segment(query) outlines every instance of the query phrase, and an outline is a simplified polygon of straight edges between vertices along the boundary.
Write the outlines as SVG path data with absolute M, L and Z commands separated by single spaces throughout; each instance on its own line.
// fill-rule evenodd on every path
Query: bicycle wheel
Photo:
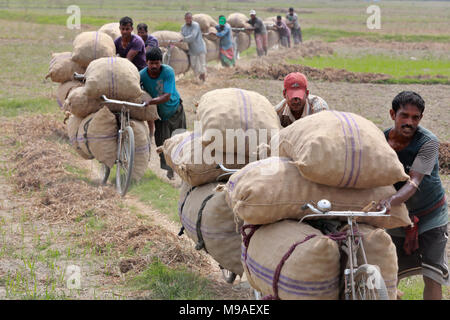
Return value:
M 106 184 L 110 174 L 110 168 L 104 164 L 102 163 L 101 162 L 100 174 L 101 184 L 104 185 Z
M 169 47 L 167 51 L 163 53 L 162 62 L 164 64 L 169 65 L 170 61 L 171 52 L 170 54 L 171 47 L 170 49 Z
M 222 274 L 224 279 L 227 283 L 232 284 L 236 278 L 237 275 L 234 273 L 222 267 L 221 268 Z
M 123 131 L 120 137 L 118 155 L 117 163 L 116 168 L 116 186 L 118 193 L 123 197 L 126 193 L 130 184 L 134 161 L 135 144 L 134 143 L 134 133 L 131 127 L 127 126 Z
M 367 264 L 359 266 L 354 275 L 355 289 L 355 300 L 389 300 L 387 289 L 383 278 L 380 272 L 376 266 Z

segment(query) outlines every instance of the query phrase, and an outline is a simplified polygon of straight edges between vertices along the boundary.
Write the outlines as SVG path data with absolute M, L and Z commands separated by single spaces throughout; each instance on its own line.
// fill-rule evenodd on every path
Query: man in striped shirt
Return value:
M 284 99 L 279 104 L 274 107 L 280 119 L 280 122 L 283 127 L 287 127 L 295 121 L 306 116 L 325 110 L 329 110 L 327 103 L 321 97 L 310 94 L 307 88 L 307 80 L 306 76 L 298 72 L 287 74 L 284 80 L 284 88 L 283 93 Z
M 405 203 L 414 224 L 412 227 L 392 229 L 387 230 L 397 248 L 399 278 L 422 273 L 424 282 L 423 298 L 435 300 L 442 299 L 442 285 L 450 285 L 446 246 L 448 238 L 448 212 L 445 191 L 439 176 L 439 166 L 438 157 L 439 141 L 433 133 L 419 125 L 425 106 L 423 99 L 417 93 L 409 91 L 403 91 L 394 98 L 390 112 L 391 117 L 394 122 L 394 127 L 385 131 L 386 138 L 391 147 L 396 151 L 398 157 L 410 179 L 406 182 L 401 182 L 394 185 L 398 193 L 381 201 L 378 207 L 384 206 L 388 209 L 393 206 Z

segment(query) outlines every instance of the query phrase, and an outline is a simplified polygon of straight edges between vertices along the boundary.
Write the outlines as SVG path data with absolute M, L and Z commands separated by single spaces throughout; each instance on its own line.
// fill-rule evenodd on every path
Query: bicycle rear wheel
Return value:
M 122 132 L 120 137 L 119 146 L 116 169 L 116 185 L 117 191 L 121 196 L 125 195 L 127 191 L 131 181 L 131 176 L 133 168 L 134 160 L 135 145 L 134 140 L 134 134 L 133 130 L 131 126 L 127 126 Z
M 378 268 L 373 265 L 366 264 L 359 266 L 354 275 L 355 289 L 355 300 L 389 300 L 387 289 L 383 278 Z

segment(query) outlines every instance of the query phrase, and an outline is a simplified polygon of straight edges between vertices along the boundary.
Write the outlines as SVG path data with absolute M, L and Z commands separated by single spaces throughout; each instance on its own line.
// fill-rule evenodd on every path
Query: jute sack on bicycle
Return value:
M 397 278 L 398 268 L 396 247 L 388 233 L 382 229 L 373 227 L 365 224 L 358 224 L 358 231 L 362 236 L 363 244 L 368 264 L 377 265 L 380 269 L 381 274 L 385 282 L 389 297 L 392 300 L 396 300 L 397 296 Z M 362 252 L 358 250 L 358 261 L 362 262 L 363 260 Z
M 103 32 L 109 35 L 113 41 L 119 37 L 121 36 L 120 27 L 120 23 L 116 22 L 112 23 L 109 23 L 104 25 L 97 31 L 102 32 Z
M 227 20 L 226 20 L 230 25 L 231 27 L 236 28 L 250 28 L 251 26 L 248 22 L 249 18 L 244 14 L 240 13 L 231 13 L 227 18 Z
M 116 57 L 107 57 L 97 59 L 91 62 L 85 72 L 85 93 L 89 98 L 100 99 L 102 95 L 106 95 L 110 99 L 114 99 L 128 101 L 131 99 L 138 99 L 142 93 L 140 86 L 140 77 L 139 72 L 135 65 L 126 58 Z M 111 38 L 103 33 L 101 34 L 105 35 L 110 41 Z
M 94 157 L 100 162 L 111 168 L 115 163 L 117 155 L 117 135 L 118 127 L 116 118 L 107 107 L 103 107 L 103 108 L 82 120 L 79 126 L 77 136 L 78 145 L 84 153 L 90 157 Z
M 218 42 L 213 40 L 210 40 L 204 37 L 204 41 L 206 46 L 207 53 L 206 54 L 206 60 L 207 62 L 215 60 L 219 60 L 219 56 L 220 52 Z
M 164 142 L 163 146 L 158 147 L 156 151 L 159 153 L 164 152 L 164 156 L 168 165 L 180 176 L 182 180 L 193 186 L 197 186 L 216 181 L 219 176 L 224 173 L 221 169 L 216 166 L 220 163 L 231 169 L 238 169 L 244 167 L 248 160 L 244 157 L 233 154 L 229 154 L 227 159 L 227 154 L 217 153 L 220 158 L 211 153 L 207 153 L 208 150 L 204 148 L 201 142 L 201 137 L 200 133 L 195 133 L 187 131 L 183 133 L 175 135 Z
M 146 170 L 147 170 L 150 157 L 150 139 L 149 130 L 147 122 L 134 120 L 130 120 L 130 124 L 134 132 L 135 148 L 134 161 L 132 173 L 132 180 L 139 181 L 144 175 Z
M 73 42 L 73 49 L 72 60 L 78 64 L 83 67 L 87 67 L 93 61 L 100 58 L 105 57 L 113 57 L 116 55 L 116 51 L 114 42 L 109 35 L 103 32 L 95 31 L 90 31 L 88 32 L 83 32 L 76 36 Z
M 214 143 L 214 146 L 217 151 L 229 153 L 244 154 L 252 159 L 256 158 L 256 152 L 258 144 L 270 141 L 272 134 L 275 134 L 280 128 L 279 119 L 271 103 L 263 96 L 257 92 L 235 88 L 226 88 L 213 90 L 208 92 L 201 97 L 197 109 L 197 118 L 201 122 L 202 132 L 202 142 L 204 146 Z
M 197 187 L 193 187 L 183 182 L 180 192 L 179 211 L 180 220 L 188 237 L 196 243 L 196 250 L 204 249 L 209 254 L 224 268 L 238 275 L 243 275 L 243 269 L 240 261 L 241 249 L 241 236 L 238 230 L 243 221 L 238 221 L 236 226 L 233 213 L 226 203 L 223 194 L 214 192 L 217 183 L 211 183 Z
M 250 35 L 244 32 L 239 32 L 237 36 L 237 41 L 236 39 L 237 44 L 237 48 L 238 52 L 242 52 L 246 50 L 250 47 L 251 43 L 251 39 Z
M 188 44 L 184 42 L 180 42 L 185 39 L 184 38 L 180 32 L 170 31 L 162 30 L 164 31 L 157 31 L 152 33 L 151 35 L 157 38 L 160 47 L 166 47 L 166 48 L 170 45 L 176 45 L 176 46 L 184 51 L 189 51 Z M 178 42 L 176 43 L 172 43 L 168 42 L 169 40 L 176 41 Z
M 263 224 L 272 223 L 286 218 L 299 219 L 312 212 L 308 210 L 303 211 L 300 206 L 312 201 L 317 202 L 323 199 L 329 200 L 332 204 L 332 209 L 339 211 L 347 210 L 360 211 L 371 201 L 379 201 L 395 194 L 396 190 L 392 185 L 367 189 L 356 189 L 332 187 L 315 183 L 304 178 L 299 172 L 296 166 L 289 158 L 269 157 L 269 158 L 248 164 L 230 177 L 226 185 L 222 185 L 217 189 L 226 192 L 227 202 L 237 216 L 248 223 L 255 224 Z M 406 205 L 391 207 L 390 217 L 358 217 L 356 221 L 383 228 L 393 228 L 407 226 L 411 224 Z
M 268 47 L 269 49 L 274 47 L 274 46 L 278 45 L 280 38 L 278 31 L 271 30 L 267 30 L 268 42 Z
M 275 136 L 271 143 L 273 155 L 292 158 L 303 177 L 317 183 L 344 188 L 368 188 L 391 185 L 400 181 L 404 181 L 409 178 L 393 149 L 389 146 L 383 133 L 373 122 L 353 113 L 333 111 L 324 111 L 298 120 L 291 125 L 280 130 L 279 136 Z
M 64 102 L 63 109 L 79 117 L 83 118 L 100 110 L 103 106 L 107 106 L 112 112 L 120 112 L 122 106 L 115 104 L 104 104 L 101 99 L 91 98 L 87 95 L 84 87 L 78 88 L 71 91 Z M 149 105 L 144 108 L 134 107 L 126 107 L 130 112 L 130 118 L 143 121 L 151 121 L 159 119 L 156 105 Z M 146 92 L 142 91 L 140 97 L 133 99 L 131 99 L 127 102 L 137 103 L 141 103 L 145 100 L 151 99 L 150 97 Z
M 87 160 L 89 159 L 93 159 L 93 156 L 85 153 L 81 148 L 78 142 L 77 135 L 78 137 L 78 131 L 80 127 L 80 125 L 83 120 L 83 118 L 78 117 L 74 115 L 71 115 L 68 120 L 67 123 L 67 130 L 69 139 L 72 146 L 75 150 L 82 158 Z
M 60 108 L 64 109 L 64 104 L 66 99 L 71 92 L 75 89 L 82 86 L 82 82 L 71 80 L 73 81 L 68 81 L 59 85 L 56 91 L 56 98 L 57 102 L 60 107 Z
M 173 47 L 169 49 L 165 48 L 161 49 L 164 55 L 168 51 L 166 50 L 170 50 L 170 57 L 167 64 L 171 66 L 173 68 L 174 72 L 176 75 L 186 73 L 189 69 L 190 65 L 190 61 L 188 56 L 186 52 L 181 49 L 177 47 Z
M 252 287 L 272 299 L 293 300 L 327 300 L 332 299 L 337 300 L 339 296 L 340 255 L 337 243 L 324 235 L 318 230 L 307 224 L 292 220 L 284 220 L 276 223 L 259 226 L 243 224 L 242 264 L 247 278 Z
M 192 17 L 193 21 L 197 22 L 199 25 L 202 32 L 202 33 L 206 33 L 209 32 L 209 28 L 212 27 L 216 26 L 218 24 L 210 15 L 201 13 L 199 14 L 194 14 Z
M 85 73 L 85 68 L 81 66 L 75 62 L 71 59 L 72 55 L 72 52 L 64 52 L 60 53 L 52 53 L 52 58 L 49 67 L 49 71 L 45 78 L 45 79 L 50 78 L 54 82 L 64 83 L 68 81 L 73 80 L 73 76 L 74 72 L 81 73 Z

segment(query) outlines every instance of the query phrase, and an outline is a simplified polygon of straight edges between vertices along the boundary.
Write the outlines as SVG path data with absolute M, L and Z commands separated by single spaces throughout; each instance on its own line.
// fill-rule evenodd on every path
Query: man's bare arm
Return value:
M 170 93 L 166 93 L 162 95 L 155 98 L 153 98 L 147 101 L 145 101 L 147 105 L 154 104 L 159 105 L 157 104 L 162 104 L 169 101 L 171 96 L 171 94 Z
M 126 57 L 129 61 L 133 61 L 133 60 L 138 53 L 138 51 L 136 50 L 129 50 L 129 51 Z
M 377 207 L 377 210 L 380 210 L 383 205 L 390 211 L 391 206 L 396 206 L 406 202 L 409 198 L 413 196 L 418 189 L 418 187 L 423 179 L 425 175 L 416 171 L 410 170 L 410 180 L 407 181 L 404 186 L 400 189 L 392 196 L 386 199 L 380 201 Z

